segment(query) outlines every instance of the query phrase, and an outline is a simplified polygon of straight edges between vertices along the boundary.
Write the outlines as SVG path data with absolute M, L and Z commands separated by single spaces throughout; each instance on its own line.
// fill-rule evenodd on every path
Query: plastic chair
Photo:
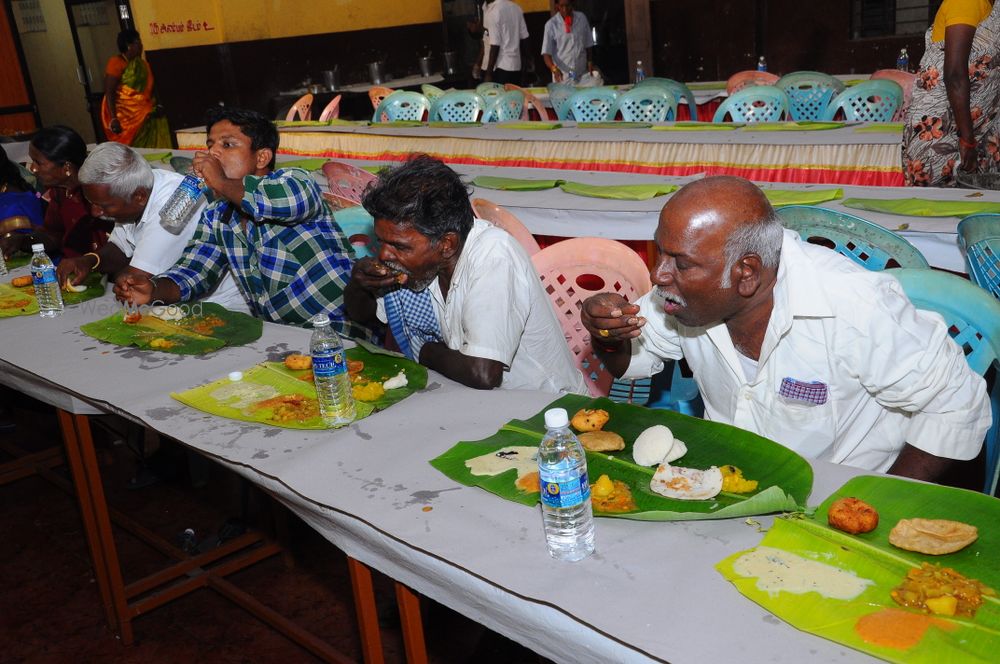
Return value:
M 453 122 L 457 123 L 466 122 L 478 122 L 486 107 L 486 102 L 481 96 L 474 92 L 468 91 L 452 91 L 437 97 L 431 104 L 428 119 L 434 121 Z
M 432 102 L 436 99 L 445 94 L 445 91 L 438 87 L 431 84 L 421 84 L 421 91 L 428 100 Z
M 514 215 L 504 208 L 486 199 L 476 198 L 471 201 L 475 216 L 505 230 L 513 236 L 525 250 L 528 255 L 532 256 L 540 251 L 540 247 L 531 232 Z
M 285 121 L 291 121 L 295 120 L 297 115 L 299 120 L 307 121 L 311 120 L 311 108 L 313 101 L 313 94 L 306 93 L 293 103 L 285 117 Z
M 615 107 L 610 111 L 613 118 L 616 111 L 621 111 L 622 120 L 628 122 L 655 122 L 672 121 L 676 118 L 677 101 L 664 87 L 657 85 L 638 86 L 618 95 Z
M 556 83 L 554 82 L 547 85 L 550 103 L 558 119 L 565 119 L 565 109 L 568 99 L 577 91 L 573 85 L 565 83 Z
M 426 97 L 419 93 L 399 90 L 394 92 L 384 99 L 376 109 L 372 119 L 373 123 L 400 121 L 421 121 L 429 110 L 430 104 Z
M 589 334 L 580 322 L 580 312 L 583 301 L 592 295 L 603 292 L 617 292 L 631 302 L 652 288 L 645 262 L 633 250 L 615 240 L 590 237 L 567 239 L 547 247 L 532 256 L 532 261 L 553 306 L 577 365 L 585 376 L 590 393 L 595 396 L 608 395 L 614 379 L 604 366 L 591 347 Z
M 903 90 L 896 82 L 882 79 L 865 81 L 847 89 L 840 93 L 833 99 L 821 118 L 823 120 L 833 120 L 839 110 L 843 110 L 846 121 L 882 122 L 890 122 L 902 105 Z
M 334 212 L 334 219 L 340 227 L 354 252 L 355 259 L 378 256 L 378 244 L 374 229 L 374 219 L 361 205 L 342 209 Z
M 779 208 L 777 212 L 784 226 L 799 233 L 802 240 L 830 248 L 868 269 L 876 271 L 894 267 L 926 269 L 930 266 L 919 250 L 902 237 L 878 225 L 856 216 L 824 208 L 801 205 L 792 205 Z
M 172 156 L 169 161 L 171 166 L 175 172 L 185 175 L 192 173 L 193 160 L 189 157 L 177 156 Z
M 534 109 L 541 121 L 548 120 L 549 116 L 548 112 L 544 105 L 535 95 L 514 84 L 508 83 L 504 85 L 504 91 L 519 90 L 523 93 L 524 97 L 521 119 L 526 120 L 530 119 L 529 109 Z
M 522 118 L 525 106 L 525 96 L 522 90 L 509 90 L 495 98 L 486 111 L 483 116 L 483 122 L 501 122 L 517 120 Z
M 364 191 L 368 184 L 377 178 L 374 174 L 354 166 L 345 163 L 334 161 L 329 161 L 323 165 L 322 170 L 327 180 L 330 192 L 325 198 L 331 202 L 331 206 L 337 209 L 360 205 Z
M 783 90 L 789 98 L 790 106 L 790 115 L 793 120 L 818 120 L 829 105 L 833 97 L 843 91 L 845 87 L 841 81 L 827 74 L 811 71 L 799 71 L 782 76 L 774 85 Z
M 977 214 L 966 217 L 957 226 L 959 244 L 965 253 L 966 262 L 973 281 L 1000 299 L 1000 214 Z
M 713 123 L 723 123 L 727 114 L 731 116 L 733 122 L 740 122 L 751 123 L 780 121 L 783 116 L 787 116 L 789 107 L 788 98 L 783 91 L 776 87 L 770 86 L 750 86 L 742 89 L 726 99 L 722 103 L 718 108 L 713 118 Z
M 870 80 L 876 80 L 885 79 L 893 81 L 900 85 L 903 91 L 903 102 L 893 118 L 894 122 L 902 119 L 911 101 L 913 88 L 918 76 L 912 73 L 895 69 L 882 69 L 872 73 Z
M 651 85 L 655 85 L 663 87 L 672 95 L 679 105 L 681 99 L 685 100 L 689 108 L 690 120 L 694 121 L 698 121 L 698 108 L 693 92 L 683 83 L 672 79 L 657 77 L 647 77 L 635 85 L 635 88 L 643 87 Z
M 726 89 L 728 95 L 731 95 L 749 86 L 766 86 L 773 85 L 779 80 L 778 76 L 772 73 L 753 70 L 746 70 L 735 73 L 727 80 Z
M 339 118 L 340 106 L 342 95 L 338 94 L 328 103 L 321 113 L 319 119 L 321 121 L 328 121 L 334 119 Z
M 963 351 L 970 367 L 983 376 L 991 368 L 997 369 L 1000 356 L 1000 302 L 977 286 L 958 276 L 940 270 L 923 270 L 897 269 L 890 272 L 900 283 L 911 302 L 918 308 L 938 312 L 944 319 L 951 337 Z M 985 440 L 986 460 L 983 492 L 992 495 L 996 490 L 1000 472 L 998 436 L 1000 416 L 1000 381 L 994 380 L 990 396 L 993 421 Z
M 474 91 L 488 101 L 491 98 L 501 95 L 505 90 L 503 84 L 492 82 L 486 82 L 478 84 Z
M 563 107 L 563 115 L 559 119 L 564 120 L 574 119 L 578 122 L 601 122 L 613 120 L 617 97 L 617 93 L 612 90 L 604 88 L 589 88 L 578 90 L 571 95 Z
M 368 95 L 372 104 L 373 110 L 378 108 L 379 104 L 387 97 L 395 91 L 394 89 L 382 86 L 374 86 L 369 88 Z

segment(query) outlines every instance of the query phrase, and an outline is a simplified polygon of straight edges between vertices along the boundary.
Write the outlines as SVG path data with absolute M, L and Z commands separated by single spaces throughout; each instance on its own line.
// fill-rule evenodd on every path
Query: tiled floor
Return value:
M 0 645 L 0 662 L 52 663 L 73 662 L 171 663 L 184 661 L 233 662 L 315 662 L 311 655 L 240 608 L 210 590 L 200 590 L 134 620 L 136 644 L 126 647 L 116 640 L 105 622 L 75 499 L 40 477 L 31 477 L 0 487 Z M 344 554 L 294 518 L 290 528 L 295 565 L 288 568 L 279 555 L 229 577 L 242 589 L 318 635 L 351 658 L 360 661 L 361 652 Z M 105 489 L 111 502 L 160 535 L 171 539 L 190 526 L 200 541 L 230 517 L 242 515 L 242 481 L 212 465 L 206 486 L 195 489 L 189 479 L 185 453 L 167 443 L 154 458 L 154 467 L 168 479 L 136 491 L 124 488 L 135 471 L 136 456 L 123 445 L 111 445 L 114 436 L 94 426 Z M 426 599 L 422 606 L 428 650 L 431 662 L 539 662 L 535 654 Z M 32 449 L 60 439 L 52 409 L 12 392 L 1 391 L 0 401 L 7 413 L 0 420 L 14 420 L 15 431 L 0 431 L 0 440 Z M 404 662 L 392 582 L 376 573 L 376 589 L 386 662 Z M 157 569 L 166 559 L 128 534 L 116 530 L 116 540 L 128 582 Z M 249 491 L 247 518 L 253 520 L 268 500 L 258 493 Z M 55 471 L 68 478 L 67 467 Z

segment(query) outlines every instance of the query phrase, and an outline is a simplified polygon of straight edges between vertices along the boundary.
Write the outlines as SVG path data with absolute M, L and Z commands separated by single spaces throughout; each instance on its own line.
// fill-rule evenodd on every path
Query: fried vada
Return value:
M 608 412 L 602 409 L 581 409 L 571 418 L 571 425 L 579 432 L 588 432 L 601 430 L 608 421 L 610 416 Z
M 832 503 L 828 511 L 828 524 L 834 528 L 852 534 L 866 533 L 875 529 L 879 521 L 879 515 L 876 509 L 867 503 L 854 497 L 843 497 Z

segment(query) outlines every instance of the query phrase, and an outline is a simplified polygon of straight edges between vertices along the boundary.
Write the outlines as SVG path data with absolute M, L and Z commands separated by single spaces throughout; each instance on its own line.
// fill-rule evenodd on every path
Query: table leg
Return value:
M 374 597 L 371 572 L 367 566 L 351 557 L 347 557 L 348 566 L 361 638 L 364 660 L 368 664 L 381 664 L 384 660 L 380 631 Z
M 427 664 L 428 661 L 423 631 L 419 596 L 400 582 L 395 582 L 398 609 L 399 607 L 407 664 Z

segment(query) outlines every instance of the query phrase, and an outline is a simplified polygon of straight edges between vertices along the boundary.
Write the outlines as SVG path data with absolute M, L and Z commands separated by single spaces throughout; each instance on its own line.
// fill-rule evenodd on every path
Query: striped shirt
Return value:
M 338 333 L 356 338 L 372 339 L 372 331 L 347 319 L 344 309 L 343 292 L 351 273 L 352 253 L 342 232 L 324 203 L 319 188 L 309 174 L 300 168 L 281 169 L 264 176 L 245 176 L 244 181 L 245 192 L 238 211 L 228 200 L 218 199 L 207 207 L 190 242 L 178 262 L 161 276 L 178 283 L 182 302 L 198 298 L 209 292 L 228 266 L 253 315 L 273 322 L 301 325 L 317 313 L 326 312 Z M 248 217 L 245 227 L 238 212 Z

